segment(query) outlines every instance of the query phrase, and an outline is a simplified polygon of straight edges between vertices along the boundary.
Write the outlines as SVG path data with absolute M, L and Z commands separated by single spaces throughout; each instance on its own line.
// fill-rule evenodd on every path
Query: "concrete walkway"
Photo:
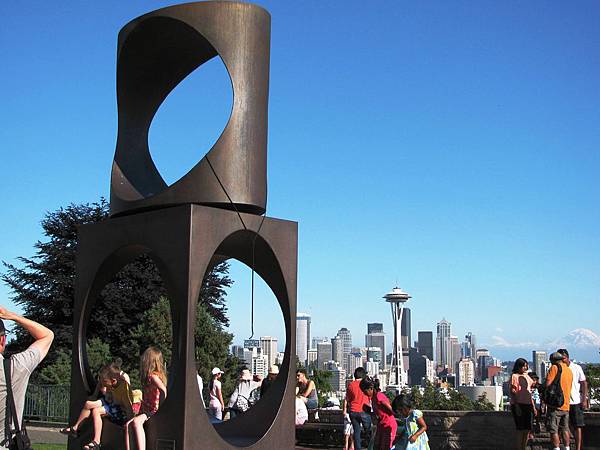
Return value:
M 56 428 L 27 425 L 26 423 L 26 428 L 29 436 L 33 444 L 39 443 L 50 444 L 67 444 L 67 436 L 60 434 L 59 431 L 62 427 Z

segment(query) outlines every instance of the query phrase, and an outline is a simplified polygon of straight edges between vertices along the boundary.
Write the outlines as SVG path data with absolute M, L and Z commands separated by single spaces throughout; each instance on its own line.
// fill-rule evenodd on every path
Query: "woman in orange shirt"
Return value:
M 534 415 L 537 414 L 532 396 L 532 389 L 534 383 L 532 379 L 528 374 L 528 362 L 523 358 L 518 358 L 515 362 L 512 372 L 511 381 L 511 393 L 510 397 L 511 409 L 517 431 L 517 449 L 525 450 L 527 446 L 528 436 L 532 429 Z

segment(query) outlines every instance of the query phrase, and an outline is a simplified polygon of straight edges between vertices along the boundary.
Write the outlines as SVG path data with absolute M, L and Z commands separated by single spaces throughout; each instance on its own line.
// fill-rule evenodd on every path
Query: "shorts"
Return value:
M 125 425 L 128 420 L 126 413 L 120 405 L 112 403 L 108 403 L 105 399 L 101 399 L 104 409 L 110 420 L 114 423 L 121 426 Z
M 522 431 L 526 430 L 531 431 L 533 423 L 533 406 L 530 404 L 511 404 L 511 410 L 516 427 L 517 430 Z
M 582 428 L 585 426 L 584 419 L 584 413 L 583 408 L 581 404 L 570 405 L 569 417 L 569 421 L 571 425 L 575 428 Z
M 561 432 L 569 432 L 569 411 L 565 411 L 556 409 L 549 409 L 548 413 L 547 422 L 547 428 L 548 432 L 552 434 L 556 434 L 560 431 Z
M 345 423 L 344 428 L 344 435 L 352 435 L 353 433 L 353 427 L 351 423 Z

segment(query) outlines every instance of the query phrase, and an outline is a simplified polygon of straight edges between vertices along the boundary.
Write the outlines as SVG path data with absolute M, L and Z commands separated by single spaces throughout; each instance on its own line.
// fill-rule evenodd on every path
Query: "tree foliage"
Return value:
M 425 410 L 473 411 L 471 410 L 482 411 L 489 411 L 494 410 L 494 405 L 486 399 L 485 393 L 475 401 L 470 400 L 466 395 L 452 388 L 444 389 L 439 388 L 428 382 L 422 390 L 416 386 L 411 389 L 411 394 L 415 408 Z
M 592 408 L 597 410 L 600 403 L 600 364 L 588 364 L 584 370 L 588 384 L 588 388 L 590 393 L 591 404 Z
M 73 204 L 46 214 L 41 223 L 45 240 L 34 243 L 35 253 L 32 257 L 19 257 L 17 265 L 4 263 L 5 270 L 0 277 L 11 289 L 13 302 L 21 307 L 25 316 L 51 328 L 55 334 L 55 340 L 50 353 L 41 366 L 41 380 L 45 382 L 58 382 L 71 373 L 65 363 L 70 360 L 73 334 L 73 307 L 77 229 L 79 225 L 99 222 L 108 218 L 109 207 L 104 198 L 98 202 L 90 204 Z M 154 333 L 157 329 L 171 328 L 160 315 L 167 293 L 156 265 L 148 255 L 142 255 L 122 268 L 102 290 L 95 303 L 87 328 L 89 362 L 92 369 L 97 370 L 94 358 L 99 357 L 104 364 L 113 357 L 122 357 L 125 369 L 135 371 L 139 364 L 139 350 L 143 351 L 151 339 L 166 341 L 167 335 L 148 335 L 140 328 L 151 327 Z M 223 361 L 232 337 L 222 329 L 228 325 L 225 289 L 233 284 L 228 275 L 229 266 L 226 261 L 214 266 L 204 279 L 199 300 L 200 310 L 210 321 L 210 326 L 202 323 L 204 340 L 213 332 L 219 335 L 208 347 L 219 354 L 217 359 L 207 359 L 206 363 L 216 360 Z M 8 347 L 8 351 L 21 351 L 32 342 L 27 332 L 17 326 L 16 338 Z M 170 353 L 170 344 L 163 348 L 163 352 Z
M 319 406 L 323 406 L 327 400 L 328 394 L 333 391 L 331 384 L 332 374 L 330 371 L 313 368 L 312 374 L 311 376 L 317 390 L 318 402 Z

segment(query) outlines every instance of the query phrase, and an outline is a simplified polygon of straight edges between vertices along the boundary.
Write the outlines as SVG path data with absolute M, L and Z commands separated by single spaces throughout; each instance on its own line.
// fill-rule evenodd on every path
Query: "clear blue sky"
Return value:
M 384 321 L 389 331 L 389 310 L 380 297 L 397 284 L 412 294 L 413 330 L 432 330 L 443 316 L 452 322 L 457 336 L 472 330 L 483 344 L 502 338 L 511 343 L 552 341 L 581 326 L 600 334 L 600 181 L 600 88 L 599 4 L 595 2 L 376 2 L 262 1 L 272 16 L 269 146 L 269 215 L 299 221 L 299 310 L 313 314 L 313 334 L 332 336 L 342 325 L 349 328 L 360 345 L 368 321 Z M 32 255 L 32 244 L 41 237 L 39 222 L 45 212 L 73 202 L 94 201 L 109 194 L 109 179 L 116 134 L 115 59 L 117 31 L 129 20 L 170 3 L 158 1 L 105 1 L 99 2 L 3 2 L 0 6 L 0 99 L 1 180 L 4 203 L 0 218 L 0 259 L 13 263 L 18 255 Z M 167 180 L 174 181 L 204 155 L 226 122 L 232 95 L 222 63 L 213 60 L 206 69 L 193 74 L 168 98 L 155 119 L 150 138 L 153 157 Z M 248 335 L 248 273 L 235 266 L 232 273 L 239 282 L 231 294 L 233 331 L 242 338 Z M 263 308 L 258 334 L 282 334 L 281 321 Z M 544 315 L 563 318 L 560 324 L 544 323 Z M 274 304 L 259 288 L 256 301 Z M 0 286 L 0 302 L 7 303 L 8 289 Z

